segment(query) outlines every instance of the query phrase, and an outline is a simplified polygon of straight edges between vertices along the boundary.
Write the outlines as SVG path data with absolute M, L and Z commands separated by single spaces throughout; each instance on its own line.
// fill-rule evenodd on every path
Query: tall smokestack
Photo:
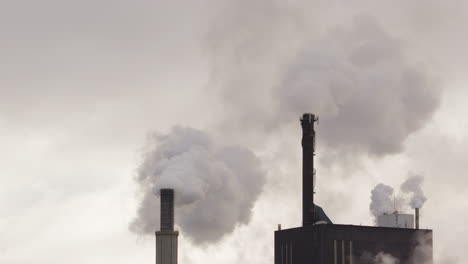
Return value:
M 419 229 L 419 208 L 415 208 L 415 228 L 418 229 Z
M 314 225 L 314 202 L 313 198 L 314 194 L 314 168 L 315 136 L 314 123 L 319 119 L 315 115 L 308 113 L 304 113 L 300 120 L 302 128 L 303 135 L 302 139 L 303 157 L 303 173 L 302 184 L 303 190 L 302 192 L 303 196 L 302 200 L 303 204 L 303 226 L 310 225 Z
M 160 192 L 161 203 L 160 222 L 160 230 L 163 231 L 174 231 L 174 190 L 172 189 L 161 189 Z
M 160 218 L 160 231 L 156 232 L 156 264 L 177 264 L 178 232 L 174 230 L 174 189 L 161 189 L 160 192 L 161 205 Z

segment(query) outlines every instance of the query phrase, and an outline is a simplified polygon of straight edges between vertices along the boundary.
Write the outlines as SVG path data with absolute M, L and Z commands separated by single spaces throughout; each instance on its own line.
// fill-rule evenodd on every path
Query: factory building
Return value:
M 416 219 L 413 223 L 413 216 L 396 213 L 384 215 L 378 221 L 378 226 L 334 225 L 322 209 L 314 204 L 315 171 L 314 166 L 315 144 L 315 132 L 314 125 L 318 118 L 312 114 L 304 114 L 301 118 L 301 123 L 303 134 L 302 140 L 303 154 L 302 197 L 302 226 L 300 227 L 275 231 L 274 264 L 376 264 L 376 255 L 385 254 L 397 259 L 399 264 L 425 264 L 432 263 L 432 230 L 419 230 L 419 209 L 416 210 Z M 414 257 L 420 247 L 424 246 L 424 256 Z

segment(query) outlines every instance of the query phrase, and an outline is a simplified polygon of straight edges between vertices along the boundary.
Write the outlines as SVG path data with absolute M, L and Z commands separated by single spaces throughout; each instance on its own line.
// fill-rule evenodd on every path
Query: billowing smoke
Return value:
M 230 19 L 239 19 L 237 28 L 232 20 L 224 29 L 218 29 L 213 45 L 214 86 L 218 87 L 225 100 L 235 109 L 236 124 L 230 119 L 230 125 L 259 128 L 259 122 L 263 128 L 278 127 L 290 122 L 297 122 L 298 116 L 305 112 L 319 114 L 322 121 L 320 127 L 320 140 L 336 152 L 359 152 L 378 156 L 400 152 L 408 136 L 422 128 L 430 119 L 439 105 L 439 89 L 425 65 L 411 57 L 412 52 L 401 40 L 390 34 L 374 17 L 361 15 L 324 29 L 306 31 L 300 27 L 304 21 L 298 22 L 290 17 L 300 17 L 291 6 L 283 12 L 278 12 L 277 6 L 261 5 L 264 10 L 244 10 L 243 14 Z M 266 12 L 278 17 L 268 19 L 258 15 Z M 302 17 L 307 22 L 309 17 Z M 248 18 L 254 14 L 258 17 Z
M 400 262 L 398 258 L 396 258 L 390 254 L 384 253 L 385 252 L 380 252 L 375 256 L 373 260 L 373 264 L 399 264 Z
M 382 214 L 387 213 L 394 211 L 394 199 L 393 195 L 395 190 L 390 186 L 381 183 L 374 187 L 374 188 L 371 192 L 371 199 L 370 210 L 375 219 Z
M 403 192 L 411 195 L 411 199 L 409 205 L 410 203 L 411 208 L 421 208 L 426 200 L 427 200 L 426 196 L 425 196 L 421 186 L 424 180 L 423 176 L 417 175 L 411 175 L 400 187 L 401 191 Z
M 329 146 L 352 151 L 358 150 L 377 155 L 400 152 L 403 147 L 403 143 L 408 136 L 419 129 L 428 121 L 439 104 L 438 91 L 423 68 L 412 63 L 399 41 L 385 32 L 376 20 L 370 17 L 364 16 L 355 18 L 350 26 L 338 27 L 311 41 L 287 70 L 282 82 L 274 92 L 276 99 L 279 103 L 279 112 L 292 116 L 307 111 L 316 111 L 324 121 L 320 126 L 321 134 L 325 143 Z
M 360 258 L 358 263 L 363 264 L 399 264 L 400 262 L 398 258 L 396 258 L 390 254 L 383 252 L 379 252 L 378 254 L 374 255 L 369 252 L 364 252 Z
M 374 259 L 374 264 L 398 264 L 400 263 L 399 259 L 396 258 L 390 254 L 386 254 L 386 253 L 381 252 L 377 254 Z
M 407 260 L 403 263 L 431 264 L 433 264 L 432 233 L 417 233 L 413 239 L 414 248 Z M 379 252 L 378 254 L 374 255 L 369 252 L 364 252 L 359 259 L 359 264 L 398 264 L 402 261 L 396 257 L 390 254 L 383 252 Z M 447 263 L 445 260 L 440 263 Z
M 390 213 L 396 210 L 403 210 L 408 207 L 413 209 L 416 208 L 421 208 L 427 199 L 422 189 L 422 184 L 424 180 L 424 176 L 409 173 L 407 178 L 403 184 L 401 184 L 399 193 L 395 193 L 393 187 L 381 183 L 377 184 L 371 192 L 371 196 L 370 211 L 376 222 L 377 217 L 385 213 Z
M 253 205 L 260 193 L 265 182 L 265 176 L 260 166 L 259 161 L 251 150 L 238 146 L 223 146 L 218 144 L 207 134 L 201 131 L 184 127 L 174 127 L 168 135 L 157 135 L 152 138 L 151 145 L 138 171 L 138 175 L 136 179 L 142 193 L 142 197 L 136 219 L 130 224 L 130 230 L 139 234 L 152 234 L 159 229 L 159 188 L 171 188 L 175 189 L 176 223 L 180 228 L 182 233 L 197 243 L 207 243 L 217 241 L 224 235 L 233 231 L 237 225 L 249 223 Z
M 414 239 L 415 241 L 416 246 L 413 251 L 410 259 L 410 263 L 433 264 L 432 259 L 433 261 L 433 250 L 432 243 L 433 245 L 432 237 L 432 233 L 418 233 Z M 447 262 L 445 261 L 441 261 L 441 263 L 445 264 Z

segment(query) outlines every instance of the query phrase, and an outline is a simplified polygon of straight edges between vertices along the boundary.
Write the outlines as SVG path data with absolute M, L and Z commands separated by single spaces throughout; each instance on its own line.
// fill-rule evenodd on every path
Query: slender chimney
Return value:
M 419 208 L 415 208 L 415 228 L 418 229 L 419 229 Z
M 160 192 L 161 205 L 160 218 L 160 231 L 156 232 L 156 264 L 177 264 L 178 258 L 177 254 L 178 250 L 178 231 L 174 231 L 174 189 L 161 189 Z
M 300 118 L 302 129 L 303 135 L 302 139 L 303 157 L 303 172 L 302 183 L 303 191 L 302 189 L 303 217 L 303 226 L 309 225 L 313 225 L 315 221 L 314 220 L 314 175 L 315 171 L 314 168 L 315 136 L 314 123 L 319 119 L 314 114 L 306 113 Z

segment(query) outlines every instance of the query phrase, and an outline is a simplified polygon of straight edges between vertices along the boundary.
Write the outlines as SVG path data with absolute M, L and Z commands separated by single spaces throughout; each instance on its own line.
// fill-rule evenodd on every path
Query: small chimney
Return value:
M 415 208 L 415 228 L 418 229 L 419 229 L 419 208 Z

